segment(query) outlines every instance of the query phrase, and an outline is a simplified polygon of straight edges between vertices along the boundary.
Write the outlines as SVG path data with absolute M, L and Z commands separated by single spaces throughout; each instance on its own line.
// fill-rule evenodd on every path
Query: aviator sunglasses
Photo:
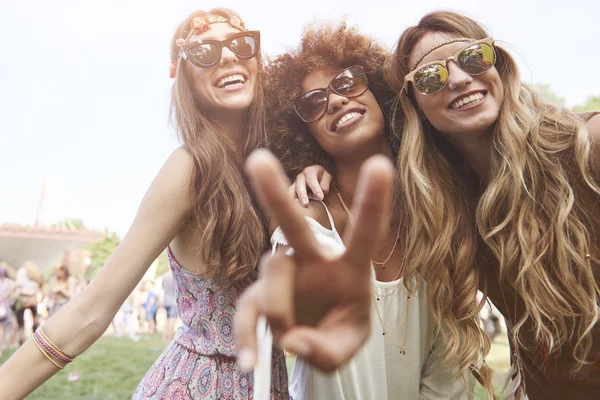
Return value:
M 294 109 L 297 114 L 304 122 L 308 123 L 313 122 L 322 117 L 327 110 L 329 98 L 329 93 L 332 92 L 343 97 L 350 98 L 359 96 L 367 90 L 369 85 L 367 76 L 361 65 L 357 65 L 346 68 L 332 79 L 327 88 L 315 89 L 302 94 L 294 103 Z
M 458 51 L 452 56 L 445 59 L 427 63 L 415 69 L 405 76 L 403 90 L 408 90 L 408 83 L 412 82 L 414 88 L 420 93 L 424 95 L 432 95 L 437 93 L 445 87 L 448 81 L 449 73 L 447 66 L 448 61 L 454 61 L 461 70 L 471 75 L 479 75 L 487 71 L 496 64 L 496 53 L 493 45 L 495 40 L 491 37 L 483 39 L 472 42 Z

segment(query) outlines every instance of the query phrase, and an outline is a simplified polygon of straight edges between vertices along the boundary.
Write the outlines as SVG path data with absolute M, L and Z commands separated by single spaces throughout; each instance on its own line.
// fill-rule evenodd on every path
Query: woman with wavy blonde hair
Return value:
M 170 156 L 150 187 L 128 232 L 99 274 L 83 291 L 66 304 L 16 353 L 0 369 L 0 391 L 3 399 L 21 399 L 68 364 L 91 345 L 104 333 L 122 304 L 139 282 L 152 263 L 166 247 L 177 290 L 178 313 L 184 324 L 140 384 L 132 398 L 139 399 L 177 398 L 188 399 L 252 399 L 259 388 L 273 399 L 288 399 L 285 359 L 282 350 L 275 350 L 272 360 L 265 360 L 274 373 L 272 383 L 255 384 L 253 375 L 239 370 L 232 328 L 232 321 L 238 296 L 254 277 L 257 263 L 266 243 L 264 219 L 256 207 L 244 179 L 242 168 L 244 157 L 255 148 L 266 145 L 262 83 L 263 75 L 260 48 L 260 32 L 247 30 L 239 16 L 227 9 L 193 12 L 177 28 L 171 44 L 172 109 L 182 146 Z
M 434 12 L 424 16 L 419 23 L 403 32 L 385 68 L 388 82 L 398 94 L 396 101 L 396 129 L 403 134 L 398 161 L 410 216 L 407 226 L 407 257 L 415 262 L 410 265 L 440 283 L 430 288 L 439 300 L 434 303 L 435 314 L 443 321 L 452 312 L 463 322 L 478 311 L 475 298 L 478 286 L 494 303 L 506 318 L 512 350 L 512 384 L 507 388 L 509 396 L 519 397 L 525 392 L 530 399 L 597 399 L 600 392 L 599 277 L 600 190 L 598 183 L 600 172 L 600 116 L 580 116 L 542 101 L 530 86 L 521 82 L 515 61 L 476 21 L 455 12 Z M 450 331 L 448 355 L 463 351 L 457 336 Z

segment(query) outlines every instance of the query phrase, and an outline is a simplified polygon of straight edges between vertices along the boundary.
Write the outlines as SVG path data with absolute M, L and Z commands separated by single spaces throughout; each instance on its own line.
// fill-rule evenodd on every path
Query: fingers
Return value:
M 293 301 L 294 291 L 294 281 L 296 268 L 294 257 L 285 255 L 283 250 L 271 256 L 264 257 L 260 265 L 260 280 L 264 282 L 263 303 L 263 311 L 272 330 L 275 342 L 294 324 L 294 305 Z
M 306 181 L 307 186 L 311 189 L 312 193 L 320 200 L 324 200 L 324 194 L 322 188 L 320 184 L 319 179 L 323 172 L 324 168 L 320 166 L 310 166 L 303 171 Z
M 304 207 L 308 206 L 309 202 L 306 185 L 306 179 L 305 175 L 302 171 L 296 178 L 294 183 L 297 196 L 301 205 Z
M 289 183 L 279 163 L 273 155 L 266 150 L 255 150 L 248 158 L 246 164 L 246 171 L 259 201 L 267 210 L 274 220 L 278 223 L 286 237 L 290 246 L 294 248 L 296 256 L 305 259 L 315 258 L 319 256 L 319 248 L 311 230 L 295 204 L 287 195 Z
M 368 322 L 361 328 L 353 325 L 349 326 L 342 326 L 337 329 L 325 331 L 306 327 L 301 327 L 291 330 L 282 338 L 281 343 L 282 347 L 291 352 L 320 369 L 327 372 L 331 372 L 345 365 L 356 353 L 360 349 L 367 339 L 370 331 Z
M 355 194 L 352 213 L 355 217 L 355 222 L 349 227 L 350 231 L 346 231 L 348 247 L 346 255 L 355 265 L 369 265 L 372 252 L 380 234 L 384 218 L 389 218 L 393 191 L 394 169 L 390 161 L 382 156 L 374 156 L 365 161 L 360 171 Z
M 257 321 L 261 311 L 261 294 L 264 290 L 262 281 L 257 281 L 246 289 L 238 301 L 236 312 L 234 318 L 234 334 L 238 349 L 237 360 L 240 367 L 243 371 L 251 371 L 256 363 L 257 357 L 257 341 L 256 337 Z
M 239 300 L 234 318 L 234 333 L 238 349 L 238 362 L 242 371 L 250 371 L 256 365 L 258 354 L 257 329 L 259 316 L 264 315 L 270 326 L 275 342 L 294 324 L 294 313 L 293 302 L 295 267 L 292 257 L 286 256 L 281 252 L 272 256 L 266 256 L 261 260 L 260 269 L 260 279 L 245 290 Z
M 332 175 L 326 170 L 324 170 L 321 179 L 320 185 L 322 189 L 325 194 L 329 193 L 332 181 Z
M 296 185 L 297 184 L 293 183 L 289 186 L 288 190 L 288 194 L 289 198 L 295 201 L 299 201 L 298 200 L 296 192 Z

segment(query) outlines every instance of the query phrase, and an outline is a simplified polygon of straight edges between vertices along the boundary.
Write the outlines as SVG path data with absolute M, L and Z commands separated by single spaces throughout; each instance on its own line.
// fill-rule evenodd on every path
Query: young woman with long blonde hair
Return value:
M 423 17 L 418 24 L 405 30 L 386 66 L 387 80 L 397 93 L 397 129 L 402 132 L 402 143 L 398 161 L 411 218 L 407 227 L 409 242 L 407 256 L 415 262 L 411 266 L 441 281 L 436 312 L 443 321 L 453 309 L 464 306 L 466 311 L 458 317 L 478 311 L 475 299 L 477 285 L 494 303 L 507 320 L 512 351 L 512 385 L 507 388 L 508 394 L 518 397 L 525 392 L 530 399 L 573 399 L 596 398 L 600 393 L 599 279 L 600 169 L 600 116 L 578 115 L 543 101 L 530 86 L 522 82 L 515 61 L 476 21 L 455 12 L 433 12 Z M 461 343 L 452 335 L 455 350 L 459 351 Z

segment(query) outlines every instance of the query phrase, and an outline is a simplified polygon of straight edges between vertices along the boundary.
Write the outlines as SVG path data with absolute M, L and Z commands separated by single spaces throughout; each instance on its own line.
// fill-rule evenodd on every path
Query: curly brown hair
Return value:
M 314 71 L 336 71 L 355 65 L 362 66 L 369 80 L 369 88 L 375 97 L 385 116 L 385 133 L 391 141 L 394 154 L 399 146 L 399 140 L 393 136 L 388 122 L 390 104 L 395 94 L 385 81 L 382 66 L 389 53 L 373 39 L 361 33 L 354 27 L 348 27 L 344 21 L 336 25 L 328 24 L 316 26 L 312 25 L 305 28 L 301 43 L 298 48 L 268 61 L 266 66 L 267 78 L 265 93 L 267 116 L 267 129 L 269 133 L 271 150 L 281 161 L 286 171 L 291 178 L 308 166 L 315 164 L 331 167 L 330 158 L 311 135 L 307 126 L 294 111 L 293 103 L 302 93 L 302 82 L 307 75 Z

